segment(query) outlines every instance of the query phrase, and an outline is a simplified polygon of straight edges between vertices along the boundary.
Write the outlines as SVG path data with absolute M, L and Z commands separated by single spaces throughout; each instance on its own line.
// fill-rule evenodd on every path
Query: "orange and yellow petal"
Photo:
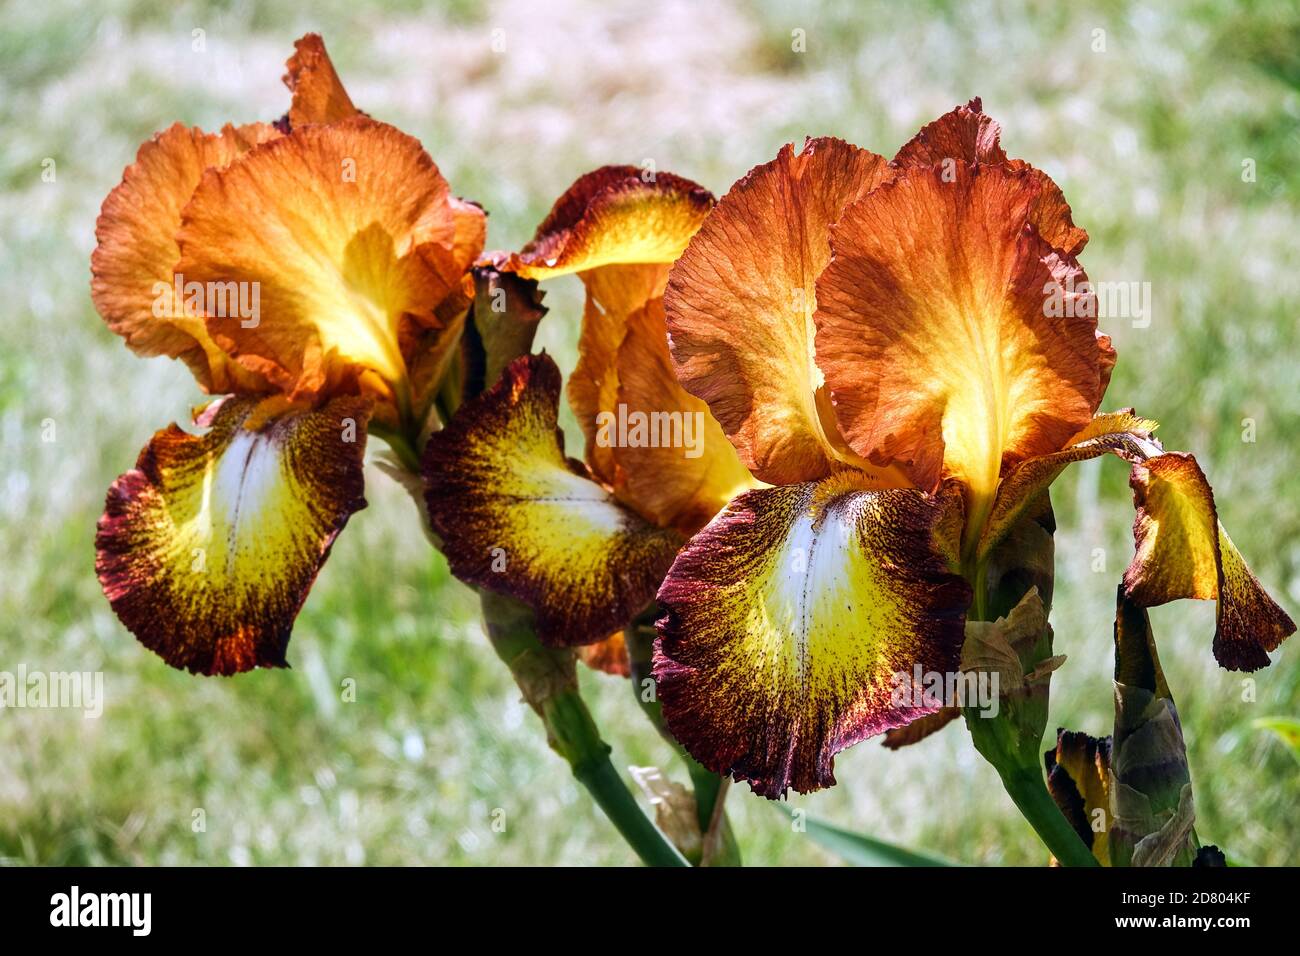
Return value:
M 966 488 L 968 521 L 978 529 L 989 511 L 1004 466 L 1058 450 L 1091 419 L 1100 395 L 1102 361 L 1096 335 L 1095 298 L 1085 289 L 1086 276 L 1074 260 L 1052 249 L 1029 225 L 1029 214 L 1042 186 L 1027 172 L 998 166 L 959 166 L 950 178 L 942 166 L 909 168 L 847 209 L 830 234 L 834 259 L 817 281 L 816 348 L 841 431 L 855 452 L 875 462 L 899 462 L 921 489 L 936 490 L 944 478 L 956 478 Z
M 558 200 L 528 245 L 521 252 L 500 258 L 500 268 L 527 278 L 541 280 L 616 264 L 671 263 L 677 259 L 713 204 L 712 194 L 691 181 L 667 172 L 657 173 L 630 166 L 606 166 L 583 176 Z
M 474 267 L 473 276 L 475 284 L 472 331 L 467 340 L 466 353 L 469 357 L 464 391 L 467 397 L 475 396 L 496 383 L 507 366 L 517 358 L 530 352 L 538 324 L 549 310 L 542 304 L 543 296 L 534 280 L 525 280 L 511 273 L 503 273 L 490 265 Z
M 847 204 L 871 191 L 892 173 L 884 158 L 836 139 L 810 139 L 799 154 L 788 144 L 774 160 L 751 171 L 719 202 L 672 271 L 664 301 L 677 375 L 686 389 L 705 402 L 739 452 L 742 463 L 762 481 L 783 485 L 827 476 L 835 462 L 852 458 L 838 445 L 830 399 L 814 356 L 815 281 L 830 260 L 829 230 Z
M 364 507 L 362 466 L 369 402 L 356 397 L 336 399 L 318 410 L 282 409 L 254 431 L 260 412 L 257 398 L 229 398 L 210 406 L 198 421 L 208 432 L 191 436 L 174 425 L 156 434 L 140 455 L 136 466 L 112 483 L 98 528 L 96 568 L 102 587 L 118 617 L 139 640 L 173 666 L 204 674 L 231 674 L 262 666 L 287 666 L 285 652 L 295 618 L 336 537 L 352 513 Z
M 185 296 L 176 297 L 174 270 L 182 255 L 175 236 L 181 224 L 182 212 L 208 168 L 222 169 L 258 144 L 281 136 L 272 126 L 258 123 L 236 128 L 229 125 L 214 135 L 176 124 L 141 146 L 134 164 L 126 168 L 122 181 L 106 198 L 96 225 L 97 244 L 91 259 L 93 302 L 112 331 L 124 337 L 132 350 L 145 356 L 162 355 L 184 359 L 204 389 L 212 393 L 266 390 L 262 377 L 239 366 L 217 347 L 205 328 L 201 312 L 186 307 Z
M 619 350 L 628 329 L 629 318 L 647 308 L 652 301 L 661 300 L 668 273 L 666 264 L 627 264 L 596 269 L 581 276 L 587 291 L 578 346 L 578 360 L 567 384 L 568 401 L 585 436 L 585 457 L 594 474 L 602 481 L 618 490 L 625 484 L 626 476 L 619 472 L 613 447 L 598 443 L 598 416 L 616 410 L 619 392 L 618 363 Z
M 539 638 L 551 647 L 599 642 L 624 625 L 650 602 L 682 539 L 675 532 L 654 527 L 620 504 L 607 490 L 590 478 L 582 464 L 565 456 L 557 422 L 560 374 L 550 357 L 544 354 L 516 359 L 493 388 L 462 406 L 447 427 L 429 438 L 423 463 L 428 511 L 454 574 L 471 584 L 520 599 L 534 608 Z
M 1193 456 L 1174 451 L 1133 465 L 1130 477 L 1137 514 L 1134 525 L 1136 553 L 1123 579 L 1127 598 L 1146 608 L 1182 598 L 1217 599 L 1217 624 L 1213 650 L 1217 661 L 1230 670 L 1256 670 L 1269 664 L 1268 652 L 1275 650 L 1296 629 L 1292 619 L 1266 593 L 1219 522 L 1211 487 Z
M 361 116 L 329 125 L 308 126 L 253 151 L 236 164 L 205 176 L 185 210 L 179 240 L 183 258 L 177 270 L 204 286 L 233 288 L 257 307 L 239 312 L 210 304 L 205 322 L 215 341 L 247 367 L 261 373 L 294 399 L 307 401 L 357 385 L 389 404 L 402 404 L 407 368 L 401 345 L 404 325 L 438 329 L 437 309 L 450 297 L 462 297 L 461 308 L 468 304 L 467 277 L 456 268 L 456 218 L 445 181 L 419 142 L 394 128 Z
M 959 670 L 965 614 L 972 593 L 964 580 L 950 573 L 930 542 L 943 504 L 913 489 L 866 490 L 848 476 L 744 493 L 682 549 L 657 597 L 663 610 L 653 666 L 665 718 L 674 736 L 708 769 L 750 782 L 756 792 L 775 799 L 789 788 L 805 793 L 834 784 L 833 755 L 852 744 L 939 710 L 939 701 L 895 692 L 896 676 Z
M 286 73 L 282 80 L 292 93 L 292 101 L 288 116 L 290 128 L 295 130 L 305 125 L 333 123 L 350 118 L 359 112 L 352 102 L 334 68 L 321 37 L 313 32 L 294 42 L 295 52 L 286 63 Z
M 1157 423 L 1137 416 L 1131 409 L 1098 415 L 1060 451 L 1018 464 L 1004 477 L 979 544 L 978 558 L 984 561 L 1031 502 L 1035 501 L 1069 463 L 1094 458 L 1109 452 L 1128 462 L 1137 513 L 1134 524 L 1135 555 L 1124 576 L 1125 597 L 1142 608 L 1184 598 L 1218 601 L 1214 656 L 1227 669 L 1254 670 L 1269 664 L 1268 652 L 1275 650 L 1295 629 L 1294 623 L 1262 587 L 1220 523 L 1211 487 L 1193 456 L 1165 450 L 1152 433 Z
M 736 494 L 757 486 L 705 403 L 682 388 L 675 375 L 668 348 L 662 299 L 656 299 L 627 317 L 627 329 L 616 355 L 616 406 L 612 405 L 599 417 L 595 444 L 602 449 L 608 447 L 623 479 L 618 495 L 643 515 L 662 527 L 673 527 L 689 535 L 702 528 Z
M 1011 169 L 1027 171 L 1040 188 L 1029 210 L 1028 221 L 1051 246 L 1075 257 L 1081 252 L 1088 239 L 1086 231 L 1074 225 L 1070 208 L 1058 186 L 1044 173 L 1018 159 L 1009 159 L 1000 144 L 1001 125 L 983 112 L 981 100 L 977 97 L 964 106 L 960 106 L 922 128 L 895 156 L 893 164 L 899 167 L 931 167 L 947 163 L 964 165 L 981 164 L 1004 165 Z

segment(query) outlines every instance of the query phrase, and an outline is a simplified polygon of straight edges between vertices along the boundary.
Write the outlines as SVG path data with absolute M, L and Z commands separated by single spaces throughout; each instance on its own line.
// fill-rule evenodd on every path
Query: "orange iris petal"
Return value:
M 834 463 L 854 458 L 839 442 L 821 372 L 814 358 L 815 280 L 830 260 L 829 229 L 847 203 L 869 192 L 892 173 L 882 157 L 833 138 L 810 140 L 799 155 L 788 144 L 773 161 L 751 171 L 721 200 L 672 271 L 665 299 L 672 353 L 679 378 L 687 390 L 707 403 L 749 469 L 761 480 L 782 485 L 826 476 Z
M 342 388 L 364 388 L 385 402 L 376 414 L 391 419 L 409 397 L 403 341 L 412 341 L 417 330 L 439 328 L 438 310 L 451 298 L 463 312 L 470 290 L 462 266 L 465 256 L 456 252 L 457 222 L 445 181 L 417 141 L 392 127 L 360 116 L 327 126 L 309 126 L 254 151 L 237 164 L 205 177 L 185 210 L 179 240 L 183 256 L 178 269 L 188 280 L 213 287 L 227 285 L 259 303 L 259 315 L 250 317 L 208 310 L 207 326 L 215 341 L 244 365 L 261 373 L 296 400 L 310 400 Z
M 174 236 L 181 224 L 182 211 L 207 169 L 222 169 L 255 146 L 281 136 L 273 127 L 263 124 L 225 128 L 216 135 L 176 124 L 141 146 L 135 163 L 125 170 L 122 181 L 107 197 L 96 225 L 97 246 L 91 258 L 93 303 L 112 330 L 125 338 L 129 347 L 140 355 L 165 355 L 183 359 L 207 392 L 264 391 L 269 386 L 261 376 L 236 364 L 218 347 L 206 330 L 201 312 L 187 307 L 184 295 L 176 297 L 173 271 L 182 254 Z
M 1057 450 L 1089 420 L 1100 395 L 1101 367 L 1091 295 L 1067 290 L 1087 280 L 1078 264 L 1051 248 L 1027 223 L 1041 187 L 1028 172 L 997 166 L 960 167 L 951 178 L 938 166 L 910 168 L 850 207 L 832 231 L 833 260 L 817 282 L 817 358 L 825 372 L 842 432 L 854 451 L 876 462 L 900 461 L 919 487 L 934 490 L 945 477 L 957 478 L 967 489 L 967 522 L 973 542 L 988 512 L 1004 465 Z

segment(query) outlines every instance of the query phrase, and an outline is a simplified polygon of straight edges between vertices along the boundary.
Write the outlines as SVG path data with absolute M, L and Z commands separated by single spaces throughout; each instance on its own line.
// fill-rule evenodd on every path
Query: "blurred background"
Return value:
M 298 4 L 9 1 L 0 14 L 0 670 L 104 671 L 106 707 L 98 721 L 69 710 L 0 710 L 0 861 L 50 864 L 627 864 L 634 858 L 545 746 L 540 727 L 482 637 L 473 597 L 425 542 L 407 494 L 376 469 L 367 469 L 369 508 L 353 516 L 299 616 L 286 670 L 203 680 L 169 669 L 118 624 L 93 574 L 93 533 L 107 487 L 153 434 L 202 398 L 182 364 L 134 358 L 91 309 L 88 264 L 97 209 L 143 140 L 177 120 L 206 127 L 280 117 L 289 101 L 279 78 L 296 36 L 319 30 L 357 106 L 420 137 L 458 193 L 489 209 L 489 247 L 518 248 L 573 178 L 603 163 L 644 163 L 691 177 L 718 193 L 789 140 L 829 133 L 890 156 L 919 126 L 977 94 L 1004 129 L 1003 146 L 1054 176 L 1092 238 L 1082 260 L 1094 280 L 1151 282 L 1151 325 L 1109 322 L 1120 357 L 1105 408 L 1132 405 L 1159 421 L 1166 446 L 1195 452 L 1215 487 L 1221 518 L 1265 585 L 1295 615 L 1300 606 L 1300 216 L 1300 8 L 1291 0 L 1232 3 L 918 3 L 589 0 L 359 4 L 344 0 Z M 1186 602 L 1152 614 L 1188 738 L 1200 835 L 1245 863 L 1286 864 L 1300 859 L 1300 760 L 1257 719 L 1300 716 L 1300 645 L 1294 639 L 1253 679 L 1220 670 L 1211 657 L 1214 605 Z M 868 741 L 838 757 L 836 789 L 790 801 L 818 818 L 969 863 L 1043 864 L 1046 855 L 958 724 L 899 754 Z M 1052 722 L 1102 735 L 1110 731 L 1113 591 L 1132 552 L 1127 468 L 1113 459 L 1076 466 L 1053 488 L 1058 517 L 1057 648 L 1070 658 L 1053 682 Z M 656 764 L 685 777 L 639 714 L 627 682 L 583 670 L 582 681 L 620 766 Z M 747 863 L 808 864 L 834 860 L 743 785 L 728 803 Z M 540 342 L 571 369 L 581 306 L 579 282 L 550 283 Z M 356 702 L 340 700 L 344 679 L 355 680 Z

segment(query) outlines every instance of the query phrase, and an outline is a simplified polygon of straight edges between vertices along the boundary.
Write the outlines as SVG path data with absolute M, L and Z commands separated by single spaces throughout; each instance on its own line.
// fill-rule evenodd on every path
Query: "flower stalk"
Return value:
M 687 866 L 687 862 L 643 813 L 637 801 L 612 764 L 610 746 L 601 739 L 597 725 L 581 697 L 577 684 L 575 656 L 571 650 L 545 648 L 536 638 L 531 624 L 532 611 L 511 598 L 485 593 L 481 596 L 484 620 L 492 648 L 511 671 L 525 699 L 542 720 L 551 748 L 568 762 L 574 777 L 581 783 L 640 859 L 649 866 Z

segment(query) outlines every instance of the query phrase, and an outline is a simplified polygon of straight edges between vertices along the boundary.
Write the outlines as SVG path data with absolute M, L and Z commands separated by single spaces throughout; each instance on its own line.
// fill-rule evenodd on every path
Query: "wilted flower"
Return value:
M 173 425 L 153 436 L 133 469 L 113 482 L 97 536 L 97 570 L 106 594 L 128 629 L 169 663 L 195 672 L 229 674 L 260 666 L 282 666 L 293 621 L 339 530 L 364 505 L 362 463 L 368 427 L 406 448 L 425 425 L 474 291 L 468 269 L 483 247 L 484 215 L 477 206 L 458 200 L 417 140 L 356 110 L 317 35 L 299 39 L 285 78 L 293 97 L 288 114 L 275 124 L 228 125 L 218 134 L 176 124 L 147 142 L 103 205 L 92 262 L 94 304 L 111 328 L 138 354 L 184 359 L 205 391 L 220 396 L 194 417 L 206 433 L 192 436 Z

